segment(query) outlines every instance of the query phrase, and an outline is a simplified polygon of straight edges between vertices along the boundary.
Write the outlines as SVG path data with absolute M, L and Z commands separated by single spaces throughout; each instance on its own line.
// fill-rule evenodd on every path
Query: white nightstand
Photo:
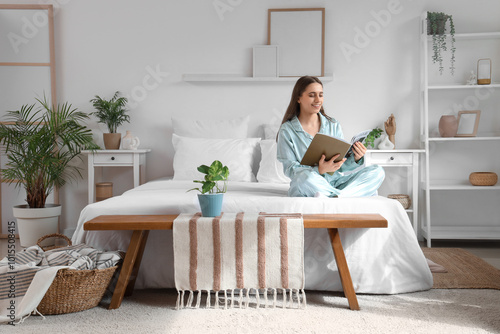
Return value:
M 365 164 L 368 165 L 374 164 L 385 167 L 406 167 L 408 172 L 408 179 L 407 189 L 411 190 L 411 200 L 412 204 L 410 208 L 406 210 L 408 214 L 412 214 L 412 222 L 415 233 L 417 236 L 418 228 L 418 196 L 419 174 L 419 154 L 426 152 L 422 149 L 414 149 L 400 150 L 368 150 L 365 155 Z
M 98 150 L 94 152 L 87 150 L 81 152 L 88 155 L 88 200 L 89 204 L 95 202 L 95 188 L 94 167 L 133 167 L 133 179 L 134 188 L 145 182 L 146 160 L 145 155 L 152 150 L 150 149 L 124 150 L 118 149 L 120 150 Z

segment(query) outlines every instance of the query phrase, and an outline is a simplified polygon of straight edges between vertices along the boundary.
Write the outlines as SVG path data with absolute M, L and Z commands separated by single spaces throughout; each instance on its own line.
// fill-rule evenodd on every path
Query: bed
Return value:
M 420 248 L 407 214 L 399 202 L 382 196 L 363 198 L 287 198 L 289 181 L 283 173 L 276 159 L 275 139 L 247 138 L 244 126 L 248 126 L 248 118 L 235 120 L 232 124 L 216 124 L 208 122 L 195 123 L 191 120 L 172 120 L 174 129 L 173 142 L 175 153 L 173 162 L 174 176 L 150 181 L 121 195 L 88 205 L 82 210 L 72 240 L 74 244 L 83 243 L 104 250 L 126 250 L 131 236 L 131 231 L 83 231 L 83 224 L 94 217 L 107 214 L 173 214 L 199 212 L 199 205 L 195 191 L 186 191 L 196 186 L 192 181 L 201 177 L 195 168 L 202 163 L 208 164 L 216 158 L 228 166 L 231 172 L 223 204 L 223 212 L 314 213 L 379 213 L 388 220 L 388 229 L 359 229 L 339 230 L 356 293 L 392 294 L 426 290 L 432 288 L 432 276 L 425 258 Z M 304 242 L 305 278 L 305 289 L 327 291 L 343 291 L 327 231 L 319 229 L 306 229 Z M 174 288 L 172 231 L 154 231 L 149 237 L 136 283 L 136 288 Z M 225 133 L 227 138 L 212 138 L 213 133 Z

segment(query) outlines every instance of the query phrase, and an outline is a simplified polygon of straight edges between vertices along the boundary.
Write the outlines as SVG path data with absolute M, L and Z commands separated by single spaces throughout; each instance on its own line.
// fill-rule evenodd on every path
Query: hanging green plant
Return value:
M 450 50 L 451 54 L 450 63 L 450 71 L 452 75 L 454 75 L 455 51 L 456 51 L 455 44 L 455 28 L 452 16 L 441 12 L 427 12 L 427 27 L 428 35 L 432 35 L 432 46 L 433 52 L 432 57 L 433 63 L 438 63 L 440 74 L 442 74 L 444 70 L 442 52 L 446 52 L 448 49 L 446 32 L 447 28 L 446 22 L 449 22 L 449 35 L 451 38 L 451 46 Z

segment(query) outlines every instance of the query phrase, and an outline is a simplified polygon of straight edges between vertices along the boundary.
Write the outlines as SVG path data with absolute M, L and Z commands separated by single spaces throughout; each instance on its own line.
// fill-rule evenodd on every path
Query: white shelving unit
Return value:
M 182 76 L 183 81 L 190 82 L 293 82 L 297 81 L 298 77 L 258 77 L 246 76 L 239 74 L 189 74 L 187 73 Z M 334 80 L 333 74 L 318 78 L 323 82 L 329 82 Z
M 448 161 L 436 152 L 440 146 L 447 145 L 446 148 L 457 153 L 464 146 L 477 150 L 483 145 L 488 145 L 500 140 L 500 107 L 489 101 L 480 101 L 480 103 L 489 104 L 496 115 L 486 115 L 491 120 L 493 116 L 494 121 L 487 125 L 494 130 L 483 133 L 479 132 L 477 137 L 449 137 L 443 138 L 431 132 L 429 128 L 435 125 L 436 117 L 443 114 L 442 110 L 433 107 L 433 103 L 441 102 L 445 94 L 448 100 L 453 96 L 459 96 L 461 100 L 455 102 L 459 104 L 465 98 L 473 96 L 477 89 L 487 88 L 492 96 L 500 96 L 500 83 L 494 82 L 489 85 L 467 85 L 454 82 L 446 83 L 433 83 L 430 77 L 432 62 L 429 54 L 432 38 L 427 35 L 427 11 L 421 15 L 421 36 L 420 40 L 421 52 L 421 140 L 425 153 L 424 175 L 421 186 L 425 196 L 425 213 L 421 228 L 422 235 L 427 241 L 427 246 L 431 247 L 431 239 L 500 239 L 500 227 L 499 214 L 494 217 L 488 217 L 493 223 L 457 221 L 453 224 L 440 225 L 432 223 L 431 211 L 435 212 L 441 208 L 433 206 L 432 198 L 436 192 L 444 192 L 467 193 L 467 203 L 457 203 L 457 209 L 477 210 L 478 203 L 473 202 L 481 191 L 497 197 L 500 185 L 491 186 L 472 186 L 467 179 L 468 173 L 463 179 L 443 179 L 432 169 L 432 162 L 438 160 L 444 167 Z M 494 41 L 496 50 L 500 47 L 500 32 L 487 32 L 485 33 L 473 33 L 455 34 L 455 40 L 464 43 L 474 43 L 467 51 L 480 49 L 483 44 Z M 478 161 L 464 159 L 462 164 L 450 164 L 450 175 L 456 175 L 455 169 L 474 166 Z M 491 54 L 487 53 L 484 57 L 496 57 L 492 64 L 498 64 L 499 57 L 498 52 Z M 499 172 L 500 166 L 494 166 L 494 172 Z M 459 80 L 464 78 L 459 76 L 452 80 Z M 498 155 L 498 150 L 491 155 Z M 457 58 L 459 53 L 457 46 Z M 457 69 L 463 72 L 463 68 Z M 483 105 L 476 109 L 481 109 Z

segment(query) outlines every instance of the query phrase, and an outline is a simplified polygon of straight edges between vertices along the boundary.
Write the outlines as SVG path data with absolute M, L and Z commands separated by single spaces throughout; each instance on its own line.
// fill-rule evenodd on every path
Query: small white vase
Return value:
M 378 145 L 378 149 L 383 150 L 390 150 L 394 149 L 395 146 L 394 145 L 389 139 L 389 136 L 385 135 L 382 135 L 383 139 L 381 141 Z
M 128 150 L 135 150 L 139 147 L 140 143 L 140 139 L 132 135 L 130 131 L 128 131 L 127 129 L 126 134 L 122 139 L 122 148 Z

